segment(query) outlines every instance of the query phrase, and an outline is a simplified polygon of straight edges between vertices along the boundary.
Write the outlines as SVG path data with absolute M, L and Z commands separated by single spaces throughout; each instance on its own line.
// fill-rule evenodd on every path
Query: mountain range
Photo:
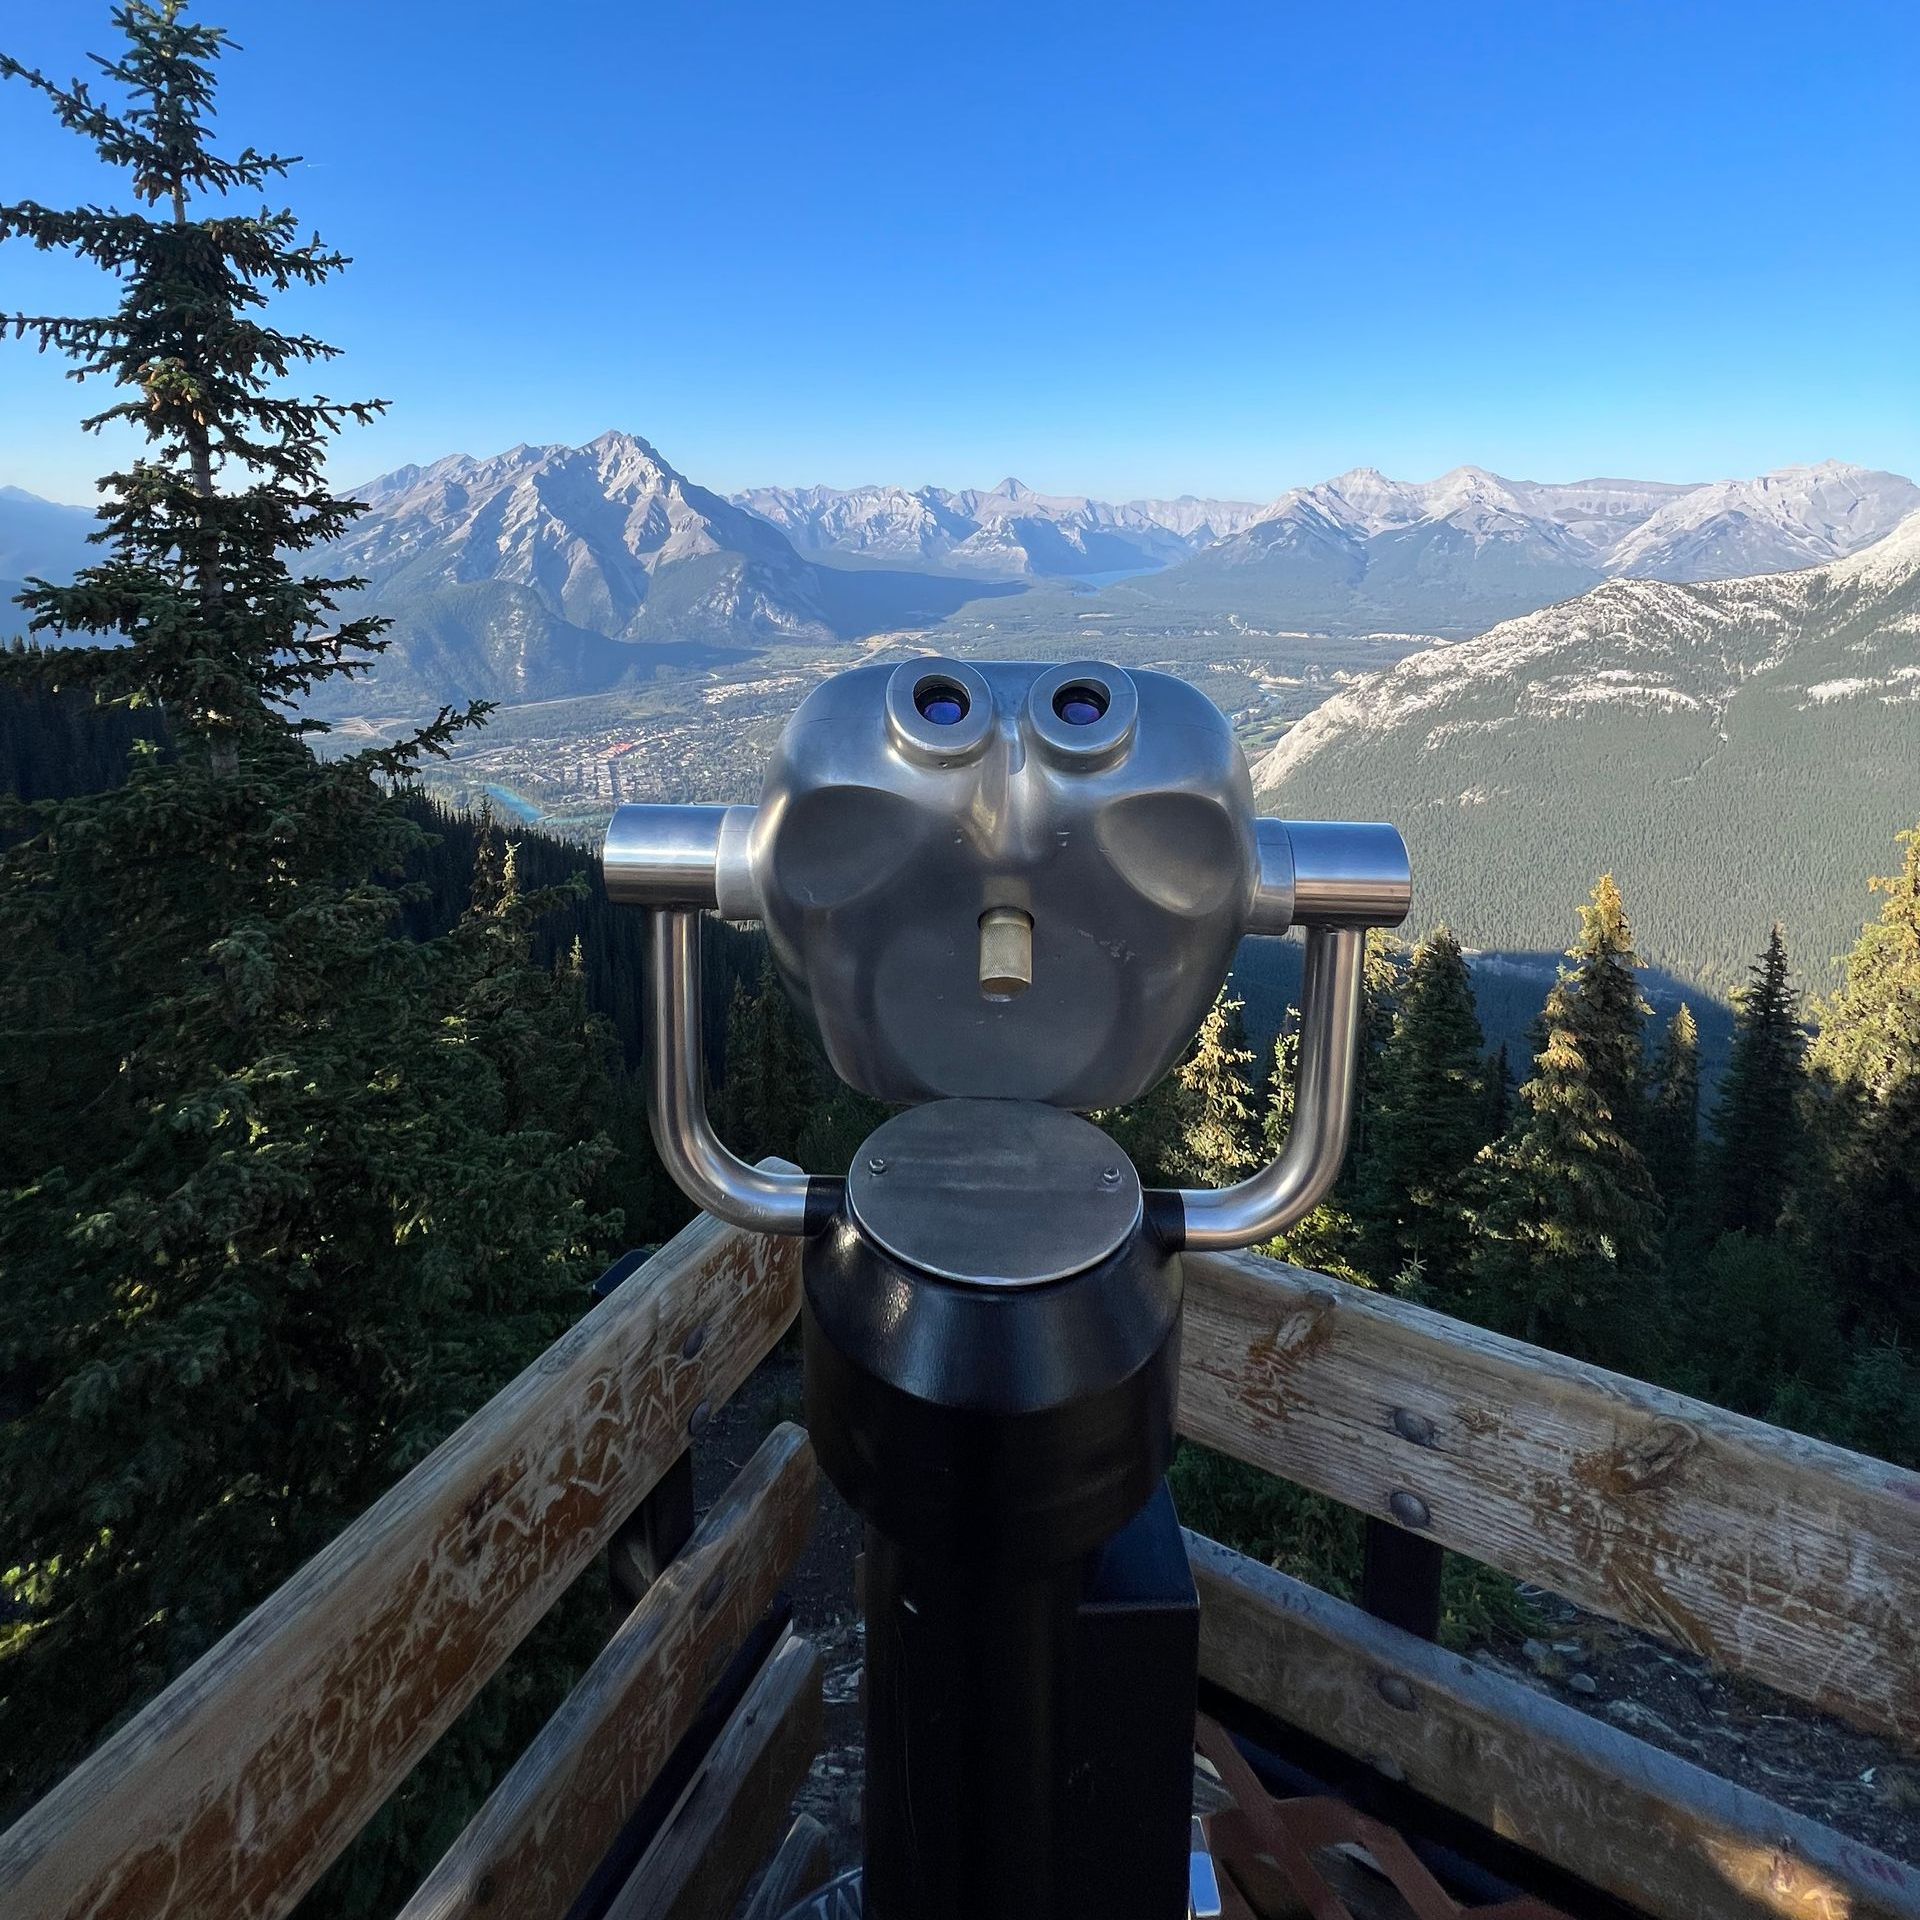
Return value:
M 1175 563 L 1252 523 L 1262 510 L 1254 503 L 1184 496 L 1173 500 L 1137 500 L 1116 505 L 1082 496 L 1046 496 L 1009 477 L 991 490 L 950 491 L 936 487 L 756 488 L 732 496 L 736 503 L 780 528 L 800 551 L 889 559 L 1005 578 L 1078 578 L 1155 570 Z
M 1416 924 L 1447 920 L 1470 945 L 1557 950 L 1569 943 L 1576 893 L 1604 870 L 1619 877 L 1648 959 L 1725 994 L 1780 917 L 1804 976 L 1822 984 L 1873 908 L 1863 880 L 1898 863 L 1894 834 L 1920 820 L 1920 511 L 1884 539 L 1848 558 L 1798 571 L 1711 582 L 1619 579 L 1461 642 L 1425 649 L 1337 694 L 1297 724 L 1254 771 L 1262 808 L 1289 815 L 1391 818 L 1406 832 L 1416 876 Z
M 1509 480 L 1476 467 L 1460 467 L 1432 482 L 1409 485 L 1364 468 L 1284 495 L 1246 526 L 1155 579 L 1131 583 L 1139 597 L 1178 606 L 1212 606 L 1227 600 L 1264 623 L 1314 631 L 1378 630 L 1464 636 L 1620 576 L 1694 582 L 1803 567 L 1850 554 L 1886 534 L 1920 506 L 1920 488 L 1901 476 L 1831 462 L 1783 469 L 1754 479 L 1695 486 L 1610 480 L 1554 485 Z
M 1903 477 L 1831 462 L 1705 486 L 1603 479 L 1562 485 L 1510 480 L 1472 466 L 1415 484 L 1363 469 L 1284 494 L 1269 505 L 1199 497 L 1121 502 L 1040 493 L 1011 478 L 994 488 L 756 488 L 729 498 L 689 480 L 640 437 L 611 431 L 581 447 L 523 445 L 484 459 L 461 455 L 388 473 L 355 490 L 369 510 L 317 567 L 365 577 L 364 607 L 392 617 L 392 644 L 369 678 L 327 688 L 321 712 L 407 711 L 471 697 L 521 703 L 602 691 L 675 664 L 714 663 L 789 642 L 828 648 L 875 634 L 933 631 L 970 603 L 1009 594 L 1031 598 L 1030 633 L 1095 617 L 1110 648 L 1214 631 L 1461 636 L 1581 593 L 1610 576 L 1690 582 L 1804 566 L 1859 551 L 1920 506 L 1920 489 Z M 83 561 L 91 514 L 0 488 L 0 592 L 32 571 L 62 577 Z

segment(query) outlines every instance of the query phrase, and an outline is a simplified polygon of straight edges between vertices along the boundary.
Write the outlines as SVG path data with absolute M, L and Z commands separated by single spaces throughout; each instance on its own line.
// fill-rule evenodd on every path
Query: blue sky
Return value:
M 227 136 L 304 154 L 285 197 L 356 265 L 294 314 L 349 350 L 327 386 L 392 399 L 388 421 L 344 444 L 336 471 L 352 480 L 405 461 L 630 428 L 705 484 L 996 481 L 1116 495 L 1197 491 L 1261 498 L 1359 463 L 1416 479 L 1468 460 L 1520 477 L 1712 478 L 1829 456 L 1920 472 L 1920 8 L 1911 0 L 1714 4 L 1669 0 L 1298 4 L 742 4 L 737 0 L 202 0 L 240 39 L 223 98 Z M 82 500 L 105 451 L 75 432 L 84 397 L 23 345 L 0 345 L 0 481 Z M 112 189 L 17 86 L 0 90 L 0 199 L 100 197 Z M 0 1 L 0 47 L 64 73 L 107 40 L 107 0 Z M 85 275 L 0 247 L 0 310 L 89 300 Z

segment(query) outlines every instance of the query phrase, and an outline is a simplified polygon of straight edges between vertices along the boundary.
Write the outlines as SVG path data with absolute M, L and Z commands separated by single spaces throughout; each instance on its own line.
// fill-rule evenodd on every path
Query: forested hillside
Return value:
M 1810 571 L 1691 586 L 1621 580 L 1458 645 L 1424 651 L 1340 694 L 1298 724 L 1255 772 L 1263 802 L 1275 811 L 1394 819 L 1407 835 L 1423 914 L 1448 919 L 1472 947 L 1553 950 L 1560 942 L 1566 874 L 1613 870 L 1638 904 L 1648 960 L 1725 998 L 1770 922 L 1784 921 L 1809 977 L 1825 986 L 1858 925 L 1856 878 L 1920 808 L 1920 514 L 1890 537 L 1854 557 Z

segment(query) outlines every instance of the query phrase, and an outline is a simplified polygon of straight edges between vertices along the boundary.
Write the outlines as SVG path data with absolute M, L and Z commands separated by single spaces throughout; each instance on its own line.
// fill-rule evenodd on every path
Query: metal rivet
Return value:
M 1101 1174 L 1100 1178 L 1103 1185 L 1114 1186 L 1119 1183 L 1121 1176 L 1118 1167 L 1107 1167 Z
M 702 1400 L 694 1408 L 688 1422 L 689 1431 L 692 1436 L 697 1437 L 704 1431 L 711 1417 L 711 1403 L 707 1400 Z
M 705 1344 L 707 1336 L 707 1327 L 703 1324 L 689 1332 L 682 1344 L 681 1354 L 684 1359 L 691 1360 L 701 1352 Z
M 887 1171 L 888 1161 L 883 1156 L 872 1156 L 867 1163 L 868 1169 L 872 1174 L 877 1176 L 882 1175 Z
M 1405 1408 L 1394 1408 L 1391 1417 L 1391 1426 L 1400 1437 L 1418 1446 L 1431 1447 L 1436 1444 L 1437 1430 L 1433 1421 L 1426 1416 Z
M 1392 1518 L 1403 1526 L 1411 1528 L 1425 1528 L 1430 1522 L 1430 1511 L 1425 1501 L 1411 1492 L 1398 1489 L 1390 1494 L 1388 1506 Z
M 1388 1705 L 1402 1711 L 1413 1711 L 1417 1704 L 1414 1688 L 1408 1680 L 1397 1674 L 1381 1675 L 1376 1684 L 1379 1695 Z

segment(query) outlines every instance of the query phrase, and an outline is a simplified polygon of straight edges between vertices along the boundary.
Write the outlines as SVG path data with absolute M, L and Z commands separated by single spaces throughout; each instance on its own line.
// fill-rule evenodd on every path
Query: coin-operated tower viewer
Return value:
M 1239 1248 L 1272 1238 L 1323 1198 L 1343 1163 L 1353 1110 L 1365 929 L 1400 924 L 1411 903 L 1406 847 L 1393 827 L 1258 819 L 1245 758 L 1221 712 L 1181 680 L 1092 661 L 1059 666 L 924 659 L 852 669 L 816 687 L 788 721 L 755 807 L 623 806 L 609 825 L 603 857 L 610 896 L 648 911 L 649 1113 L 661 1160 L 689 1199 L 737 1226 L 803 1237 L 807 1423 L 826 1473 L 865 1521 L 865 1915 L 877 1920 L 1179 1920 L 1187 1911 L 1197 1608 L 1164 1478 L 1173 1448 L 1184 1250 Z M 1278 935 L 1305 928 L 1299 1072 L 1292 1129 L 1274 1162 L 1226 1190 L 1148 1191 L 1113 1140 L 1086 1116 L 1139 1099 L 1177 1062 L 1218 993 L 1243 934 Z M 703 911 L 764 924 L 781 981 L 845 1083 L 899 1109 L 860 1148 L 845 1179 L 751 1167 L 718 1140 L 706 1115 L 698 929 Z

